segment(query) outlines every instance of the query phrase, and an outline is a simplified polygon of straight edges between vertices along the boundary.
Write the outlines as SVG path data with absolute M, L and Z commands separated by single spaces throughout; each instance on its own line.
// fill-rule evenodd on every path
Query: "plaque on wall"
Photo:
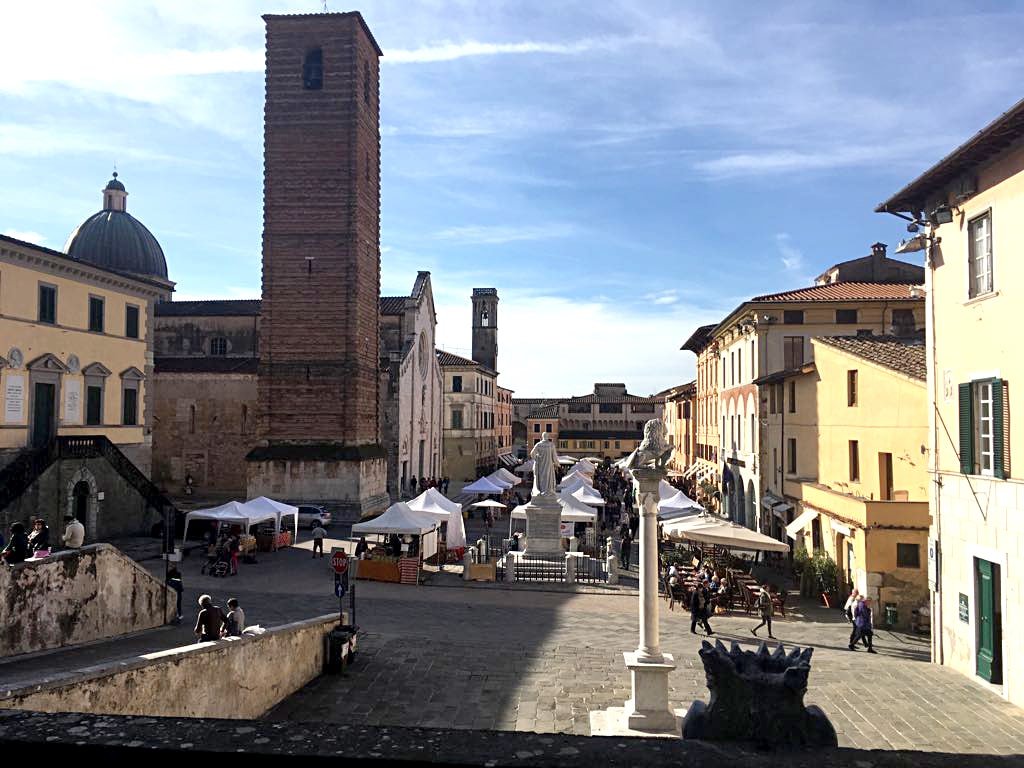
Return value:
M 24 424 L 23 413 L 25 396 L 23 375 L 9 374 L 6 378 L 4 397 L 5 404 L 4 409 L 4 419 L 6 423 Z
M 68 379 L 65 383 L 63 388 L 65 395 L 65 406 L 64 421 L 69 424 L 80 424 L 82 420 L 81 393 L 81 381 L 77 379 Z

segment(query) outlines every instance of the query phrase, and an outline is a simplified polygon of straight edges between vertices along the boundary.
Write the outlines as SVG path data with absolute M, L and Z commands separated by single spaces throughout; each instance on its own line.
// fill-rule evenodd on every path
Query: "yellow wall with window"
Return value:
M 33 400 L 31 363 L 52 354 L 60 363 L 51 363 L 51 371 L 59 372 L 56 403 L 57 435 L 104 435 L 118 444 L 143 443 L 145 438 L 147 372 L 153 361 L 148 327 L 156 298 L 170 293 L 170 284 L 163 286 L 127 278 L 48 251 L 0 241 L 0 355 L 9 363 L 0 368 L 0 448 L 24 448 L 30 441 Z M 87 425 L 88 395 L 83 369 L 97 362 L 111 372 L 103 380 L 102 423 Z M 137 390 L 136 425 L 123 426 L 123 372 L 140 372 L 144 378 L 133 385 Z M 39 321 L 40 284 L 56 287 L 56 315 L 54 324 Z M 89 331 L 89 296 L 103 299 L 103 332 Z M 138 339 L 126 337 L 126 305 L 138 307 Z M 21 364 L 15 369 L 10 359 L 13 348 L 21 351 Z M 59 365 L 68 366 L 77 357 L 78 371 L 60 370 Z

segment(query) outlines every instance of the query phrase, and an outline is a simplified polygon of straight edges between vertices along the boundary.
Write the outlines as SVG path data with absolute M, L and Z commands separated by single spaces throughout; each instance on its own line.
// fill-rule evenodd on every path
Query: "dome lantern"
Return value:
M 115 169 L 112 179 L 107 184 L 103 190 L 103 209 L 113 211 L 125 212 L 127 192 L 123 184 L 117 178 L 118 175 Z

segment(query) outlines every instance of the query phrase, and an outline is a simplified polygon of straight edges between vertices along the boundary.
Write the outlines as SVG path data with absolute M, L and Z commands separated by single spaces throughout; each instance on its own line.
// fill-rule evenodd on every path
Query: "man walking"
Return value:
M 182 604 L 183 582 L 181 575 L 176 565 L 171 565 L 167 571 L 166 580 L 166 584 L 176 592 L 176 621 L 180 622 L 183 617 L 182 612 Z
M 854 627 L 850 637 L 849 650 L 855 651 L 857 641 L 864 641 L 870 654 L 878 653 L 873 649 L 873 615 L 870 598 L 866 598 L 856 604 L 854 611 Z
M 66 525 L 65 531 L 61 538 L 62 543 L 66 549 L 80 549 L 84 541 L 85 532 L 84 525 L 72 515 L 67 515 L 63 518 Z
M 766 624 L 768 629 L 768 637 L 774 639 L 772 632 L 772 624 L 773 606 L 770 593 L 767 586 L 763 586 L 760 590 L 757 605 L 761 619 L 761 623 L 751 630 L 752 635 L 757 636 L 757 630 Z
M 705 585 L 702 581 L 692 592 L 690 602 L 691 624 L 691 633 L 696 634 L 696 624 L 701 623 L 707 635 L 710 636 L 714 634 L 712 629 L 708 622 L 709 600 L 709 595 Z
M 629 570 L 631 557 L 632 539 L 628 527 L 623 526 L 622 535 L 620 545 L 620 561 L 622 569 Z
M 312 557 L 316 559 L 318 550 L 320 558 L 323 558 L 323 543 L 327 532 L 322 526 L 321 522 L 318 521 L 312 531 L 313 542 L 312 551 Z

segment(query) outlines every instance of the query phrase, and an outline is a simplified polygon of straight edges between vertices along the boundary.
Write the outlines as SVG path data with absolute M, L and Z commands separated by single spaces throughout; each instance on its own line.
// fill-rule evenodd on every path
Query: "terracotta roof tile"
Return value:
M 829 337 L 819 337 L 814 340 L 921 381 L 926 380 L 926 350 L 922 340 L 901 338 L 890 336 L 833 336 Z
M 482 364 L 476 361 L 463 357 L 454 354 L 443 350 L 436 350 L 438 361 L 441 366 L 481 366 Z
M 756 296 L 749 301 L 754 302 L 828 302 L 882 300 L 894 301 L 899 300 L 920 300 L 912 295 L 913 283 L 881 283 L 839 282 L 832 284 L 808 287 L 779 293 Z
M 408 297 L 402 296 L 382 296 L 380 299 L 380 313 L 383 315 L 395 315 L 402 314 Z

